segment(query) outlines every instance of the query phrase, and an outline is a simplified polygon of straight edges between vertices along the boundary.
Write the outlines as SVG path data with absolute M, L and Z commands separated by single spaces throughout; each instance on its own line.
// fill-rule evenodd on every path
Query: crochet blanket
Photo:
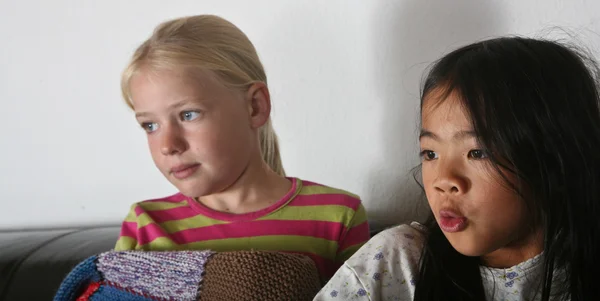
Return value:
M 111 251 L 88 258 L 75 267 L 64 280 L 55 297 L 54 301 L 105 301 L 120 300 L 124 301 L 169 300 L 197 300 L 210 301 L 233 300 L 312 300 L 321 287 L 318 273 L 315 264 L 307 256 L 275 252 L 245 251 L 217 253 L 210 251 L 168 251 L 164 252 L 144 251 Z

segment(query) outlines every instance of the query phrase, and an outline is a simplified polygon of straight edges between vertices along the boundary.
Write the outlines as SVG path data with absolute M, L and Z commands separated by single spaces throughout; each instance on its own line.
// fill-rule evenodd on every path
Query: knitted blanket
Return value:
M 129 300 L 133 301 L 160 300 L 200 300 L 204 301 L 245 300 L 311 300 L 320 289 L 319 277 L 315 264 L 308 257 L 299 255 L 273 252 L 245 251 L 216 253 L 211 251 L 174 251 L 160 252 L 138 251 L 125 251 L 119 252 L 111 251 L 88 258 L 75 267 L 64 280 L 55 297 L 54 301 L 96 301 Z

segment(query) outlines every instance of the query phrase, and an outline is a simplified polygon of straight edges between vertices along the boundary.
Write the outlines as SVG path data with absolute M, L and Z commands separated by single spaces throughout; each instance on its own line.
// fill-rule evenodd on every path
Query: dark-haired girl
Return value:
M 463 47 L 448 54 L 434 64 L 425 80 L 421 96 L 421 127 L 420 142 L 422 162 L 419 177 L 431 210 L 431 217 L 426 224 L 401 225 L 382 232 L 372 239 L 348 260 L 314 300 L 595 300 L 600 298 L 600 193 L 600 104 L 598 84 L 598 67 L 592 58 L 577 49 L 551 41 L 514 37 L 488 40 Z

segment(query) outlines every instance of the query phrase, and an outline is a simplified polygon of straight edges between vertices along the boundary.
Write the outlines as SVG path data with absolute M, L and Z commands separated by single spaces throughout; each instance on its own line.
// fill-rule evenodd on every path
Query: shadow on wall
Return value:
M 414 180 L 411 170 L 419 164 L 418 152 L 419 106 L 419 87 L 426 68 L 445 53 L 460 46 L 498 34 L 505 26 L 506 15 L 500 1 L 452 1 L 438 0 L 434 1 L 406 0 L 404 1 L 381 1 L 371 17 L 372 22 L 371 43 L 374 55 L 370 64 L 373 74 L 371 78 L 378 79 L 374 85 L 377 89 L 376 98 L 384 102 L 380 130 L 384 150 L 379 159 L 373 167 L 366 184 L 370 201 L 368 211 L 370 220 L 374 221 L 374 227 L 383 227 L 415 220 L 423 222 L 429 211 L 423 192 Z

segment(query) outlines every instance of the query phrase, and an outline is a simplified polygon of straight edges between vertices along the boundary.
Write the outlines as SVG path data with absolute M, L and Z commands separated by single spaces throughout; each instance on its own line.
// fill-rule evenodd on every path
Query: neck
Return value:
M 201 197 L 197 199 L 200 203 L 213 210 L 237 214 L 249 213 L 263 209 L 280 200 L 291 188 L 291 182 L 287 179 L 275 173 L 260 159 L 248 165 L 234 183 L 222 191 L 211 195 Z
M 481 260 L 484 266 L 495 268 L 508 268 L 514 266 L 538 255 L 543 252 L 543 233 L 541 227 L 537 227 L 539 228 L 534 230 L 527 235 L 503 247 L 488 254 L 481 256 Z

